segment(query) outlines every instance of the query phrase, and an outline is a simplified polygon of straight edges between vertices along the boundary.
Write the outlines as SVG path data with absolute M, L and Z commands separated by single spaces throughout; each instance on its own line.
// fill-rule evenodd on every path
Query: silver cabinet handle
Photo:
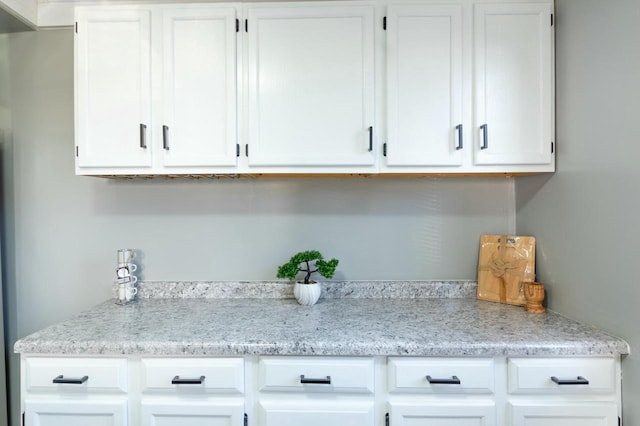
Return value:
M 326 376 L 326 378 L 305 378 L 305 375 L 300 375 L 300 383 L 303 384 L 331 384 L 331 378 L 330 376 Z
M 452 376 L 451 378 L 433 378 L 432 376 L 428 375 L 426 377 L 427 381 L 431 384 L 461 384 L 461 383 L 460 379 L 456 376 Z
M 483 142 L 480 148 L 482 150 L 487 149 L 488 147 L 488 125 L 486 124 L 484 124 L 479 128 L 483 130 Z
M 200 376 L 199 378 L 195 378 L 191 379 L 190 378 L 182 379 L 178 376 L 175 376 L 172 380 L 171 384 L 201 384 L 205 381 L 205 376 Z
M 589 381 L 583 377 L 578 375 L 576 379 L 559 379 L 559 378 L 555 376 L 551 376 L 551 380 L 555 383 L 559 385 L 588 385 Z
M 146 149 L 147 148 L 146 137 L 146 131 L 147 127 L 145 124 L 141 123 L 140 124 L 140 148 Z
M 463 149 L 463 126 L 464 125 L 460 124 L 456 126 L 456 129 L 458 133 L 458 145 L 456 146 L 456 150 L 460 150 Z
M 63 374 L 56 377 L 51 381 L 55 384 L 83 384 L 88 380 L 88 376 L 83 376 L 80 378 L 64 378 Z
M 163 142 L 163 149 L 167 150 L 168 152 L 169 148 L 168 137 L 169 137 L 168 132 L 169 134 L 169 127 L 165 125 L 162 126 Z

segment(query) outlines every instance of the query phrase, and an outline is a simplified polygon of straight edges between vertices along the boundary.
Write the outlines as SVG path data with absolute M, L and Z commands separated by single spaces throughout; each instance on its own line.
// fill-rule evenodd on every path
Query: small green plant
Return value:
M 319 251 L 312 250 L 297 253 L 285 264 L 281 265 L 278 269 L 277 278 L 285 278 L 291 280 L 295 279 L 299 272 L 305 272 L 304 284 L 311 284 L 311 275 L 316 272 L 326 278 L 331 279 L 339 262 L 337 259 L 332 259 L 326 262 Z M 314 263 L 316 269 L 312 269 L 311 263 Z

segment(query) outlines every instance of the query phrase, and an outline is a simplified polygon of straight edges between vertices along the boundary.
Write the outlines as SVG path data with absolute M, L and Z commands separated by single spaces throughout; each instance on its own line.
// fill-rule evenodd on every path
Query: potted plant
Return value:
M 285 264 L 279 266 L 277 276 L 279 278 L 285 278 L 293 281 L 300 272 L 306 273 L 302 281 L 296 281 L 294 285 L 294 295 L 300 305 L 312 305 L 316 303 L 320 296 L 321 292 L 320 284 L 310 278 L 314 272 L 322 276 L 329 279 L 333 277 L 339 261 L 336 259 L 325 261 L 321 253 L 315 250 L 310 250 L 297 253 Z

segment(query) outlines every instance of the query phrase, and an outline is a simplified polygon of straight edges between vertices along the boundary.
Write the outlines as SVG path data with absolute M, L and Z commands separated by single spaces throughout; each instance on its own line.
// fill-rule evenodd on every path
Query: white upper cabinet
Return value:
M 236 9 L 232 7 L 185 5 L 179 8 L 160 6 L 90 7 L 77 9 L 76 60 L 76 116 L 77 174 L 148 174 L 203 173 L 215 171 L 236 171 L 236 98 Z
M 75 56 L 76 100 L 76 144 L 77 166 L 81 168 L 100 168 L 125 167 L 142 169 L 151 167 L 151 152 L 150 139 L 152 131 L 151 127 L 151 13 L 146 10 L 83 9 L 78 11 L 78 18 Z
M 554 172 L 553 0 L 506 0 L 500 3 L 474 0 L 389 0 L 381 2 L 330 1 L 247 3 L 199 3 L 78 6 L 76 10 L 75 63 L 76 139 L 76 174 L 93 175 L 288 174 L 457 174 Z
M 231 8 L 187 9 L 163 10 L 163 114 L 162 125 L 157 130 L 162 132 L 163 163 L 165 167 L 194 167 L 236 166 L 236 10 Z
M 542 165 L 551 164 L 553 135 L 552 5 L 548 3 L 504 3 L 500 4 L 479 4 L 474 6 L 475 73 L 474 77 L 475 99 L 475 165 Z
M 417 5 L 390 5 L 387 10 L 387 109 L 388 135 L 386 152 L 387 166 L 460 166 L 463 160 L 462 153 L 464 148 L 462 107 L 463 103 L 463 80 L 462 5 Z
M 250 168 L 280 166 L 279 172 L 309 170 L 330 173 L 335 166 L 346 166 L 353 169 L 372 168 L 375 164 L 374 89 L 374 7 L 369 5 L 347 6 L 343 5 L 307 6 L 303 4 L 290 5 L 285 3 L 282 7 L 249 7 L 248 12 L 248 163 Z

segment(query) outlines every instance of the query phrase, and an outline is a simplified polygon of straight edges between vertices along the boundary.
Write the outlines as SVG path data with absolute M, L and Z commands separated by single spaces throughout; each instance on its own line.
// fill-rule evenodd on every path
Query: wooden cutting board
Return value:
M 535 237 L 527 236 L 493 235 L 482 235 L 480 239 L 477 299 L 516 305 L 526 305 L 523 287 L 524 282 L 535 280 Z

